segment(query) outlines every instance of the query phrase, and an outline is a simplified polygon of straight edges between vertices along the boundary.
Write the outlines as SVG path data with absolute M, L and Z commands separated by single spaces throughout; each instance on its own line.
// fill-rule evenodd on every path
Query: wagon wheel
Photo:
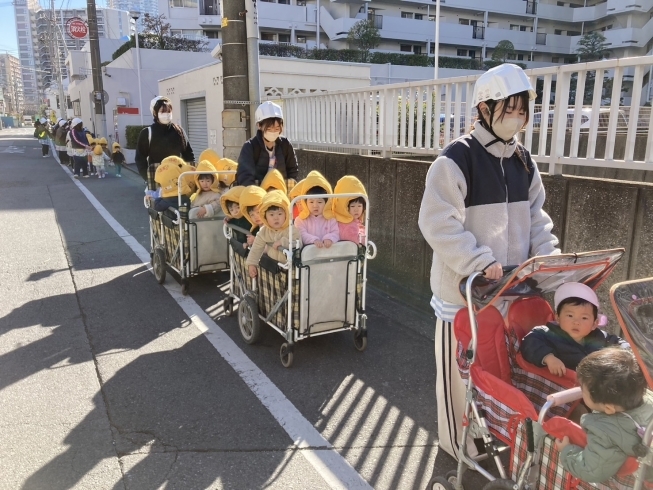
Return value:
M 153 271 L 156 279 L 159 284 L 163 284 L 165 280 L 166 276 L 166 268 L 165 253 L 162 248 L 157 247 L 154 251 L 152 261 Z
M 512 480 L 502 479 L 498 479 L 493 481 L 488 482 L 483 488 L 483 490 L 512 490 L 517 488 L 517 485 Z
M 432 478 L 428 483 L 427 490 L 455 490 L 454 485 L 446 478 L 441 476 L 437 476 Z
M 293 345 L 286 343 L 282 343 L 280 350 L 280 358 L 283 366 L 287 368 L 291 367 L 293 363 L 294 358 L 293 353 Z
M 367 345 L 367 331 L 360 329 L 354 331 L 354 346 L 358 351 L 362 352 L 366 349 Z
M 246 296 L 241 302 L 239 306 L 238 315 L 239 325 L 242 338 L 248 344 L 254 344 L 261 338 L 261 327 L 257 304 L 252 297 Z

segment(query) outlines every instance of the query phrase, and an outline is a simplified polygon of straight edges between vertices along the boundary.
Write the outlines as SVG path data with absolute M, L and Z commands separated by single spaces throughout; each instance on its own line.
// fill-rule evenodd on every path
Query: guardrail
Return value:
M 646 170 L 653 170 L 653 118 L 650 108 L 639 106 L 644 92 L 643 79 L 653 63 L 653 55 L 533 69 L 525 71 L 541 96 L 542 104 L 537 106 L 531 101 L 529 123 L 520 137 L 536 161 L 549 164 L 549 173 L 562 173 L 561 165 L 574 165 Z M 475 118 L 477 110 L 465 101 L 472 99 L 474 84 L 479 75 L 387 85 L 330 92 L 318 95 L 295 95 L 282 97 L 286 115 L 285 131 L 291 142 L 301 148 L 385 156 L 436 155 L 453 139 L 465 133 Z M 632 101 L 630 105 L 619 104 L 625 88 Z M 591 104 L 583 105 L 583 97 L 574 94 L 591 95 Z M 570 101 L 572 103 L 553 105 L 553 100 Z

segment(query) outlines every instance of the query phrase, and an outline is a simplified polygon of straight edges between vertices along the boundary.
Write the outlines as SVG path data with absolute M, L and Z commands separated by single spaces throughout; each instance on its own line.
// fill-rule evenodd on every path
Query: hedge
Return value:
M 125 130 L 126 134 L 126 142 L 125 149 L 134 149 L 136 148 L 139 135 L 142 129 L 149 126 L 133 125 L 127 125 Z
M 278 44 L 260 43 L 259 48 L 260 55 L 306 59 L 323 60 L 345 62 L 362 62 L 365 56 L 364 52 L 353 49 L 306 49 L 302 47 L 288 44 Z M 368 55 L 367 62 L 375 64 L 388 64 L 408 66 L 417 66 L 430 67 L 434 66 L 434 59 L 424 54 L 413 54 L 373 52 Z M 438 67 L 443 68 L 451 68 L 473 70 L 487 70 L 501 63 L 493 60 L 482 61 L 478 59 L 440 56 Z M 526 65 L 522 63 L 515 63 L 525 69 Z

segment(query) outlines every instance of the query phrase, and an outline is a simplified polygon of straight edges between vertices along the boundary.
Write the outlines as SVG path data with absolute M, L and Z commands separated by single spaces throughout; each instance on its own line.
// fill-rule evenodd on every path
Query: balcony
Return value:
M 473 29 L 472 34 L 472 38 L 475 39 L 485 39 L 485 27 L 481 26 L 472 26 Z
M 218 0 L 200 0 L 199 11 L 200 16 L 220 16 L 220 9 Z
M 315 29 L 316 15 L 316 9 L 315 5 L 301 6 L 267 2 L 258 2 L 258 20 L 260 28 L 270 28 L 288 30 L 290 23 L 294 23 L 297 30 L 308 30 L 312 31 Z
M 368 21 L 370 21 L 376 29 L 380 29 L 379 30 L 383 28 L 383 16 L 381 15 L 372 14 L 368 14 Z
M 546 33 L 536 33 L 536 44 L 539 45 L 546 45 L 547 35 Z

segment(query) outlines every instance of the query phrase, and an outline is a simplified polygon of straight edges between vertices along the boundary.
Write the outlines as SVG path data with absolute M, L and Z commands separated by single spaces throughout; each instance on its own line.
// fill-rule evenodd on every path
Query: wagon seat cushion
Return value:
M 520 298 L 510 304 L 507 317 L 507 328 L 512 329 L 516 337 L 520 342 L 534 327 L 544 325 L 556 318 L 550 305 L 544 298 L 535 296 Z M 561 377 L 556 376 L 550 373 L 547 367 L 536 366 L 527 362 L 519 352 L 514 352 L 513 355 L 518 366 L 526 372 L 538 375 L 559 385 L 565 388 L 571 388 L 577 385 L 575 371 L 571 370 L 567 370 L 565 376 Z
M 475 362 L 470 369 L 470 375 L 476 387 L 523 417 L 528 417 L 537 420 L 537 412 L 525 394 L 513 386 L 511 379 L 511 371 L 505 339 L 505 321 L 500 312 L 494 306 L 488 306 L 476 315 L 477 325 L 477 346 Z M 471 328 L 468 312 L 465 308 L 458 311 L 454 320 L 454 330 L 456 338 L 466 347 L 471 343 Z

